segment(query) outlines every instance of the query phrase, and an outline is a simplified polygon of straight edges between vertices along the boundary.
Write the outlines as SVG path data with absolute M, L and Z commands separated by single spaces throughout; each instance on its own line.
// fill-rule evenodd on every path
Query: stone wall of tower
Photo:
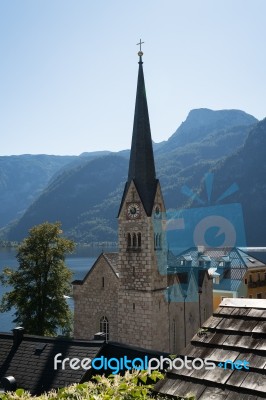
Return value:
M 160 350 L 165 352 L 169 352 L 169 332 L 168 327 L 169 323 L 168 318 L 168 305 L 162 292 L 142 291 L 126 291 L 122 295 L 120 291 L 118 303 L 119 307 L 118 318 L 118 341 L 120 342 L 154 350 Z
M 170 342 L 171 338 L 169 334 L 169 304 L 167 300 L 166 289 L 153 293 L 153 348 L 158 349 L 165 352 L 170 352 Z
M 130 187 L 119 216 L 119 229 L 118 233 L 119 249 L 119 277 L 120 283 L 118 297 L 118 341 L 151 349 L 164 351 L 168 351 L 169 346 L 168 313 L 168 304 L 166 300 L 165 293 L 167 285 L 167 276 L 160 273 L 157 258 L 157 252 L 154 248 L 154 234 L 153 217 L 148 217 L 145 212 L 133 182 Z M 133 220 L 128 218 L 127 212 L 127 208 L 130 202 L 138 203 L 140 207 L 140 217 Z M 128 234 L 134 234 L 141 233 L 141 246 L 133 247 L 128 247 Z
M 117 326 L 118 322 L 117 318 L 118 304 L 118 292 L 119 280 L 102 254 L 98 259 L 90 272 L 82 284 L 80 285 L 75 284 L 73 287 L 73 293 L 75 309 L 74 312 L 74 338 L 90 340 L 94 338 L 95 333 L 100 332 L 100 319 L 104 316 L 108 319 L 109 325 L 109 340 L 117 341 Z

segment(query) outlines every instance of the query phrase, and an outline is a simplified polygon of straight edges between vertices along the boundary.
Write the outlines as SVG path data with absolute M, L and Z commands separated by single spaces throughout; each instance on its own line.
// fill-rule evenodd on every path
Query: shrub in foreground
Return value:
M 115 375 L 110 375 L 109 377 L 99 376 L 95 376 L 92 381 L 80 384 L 76 384 L 60 389 L 57 391 L 53 390 L 38 396 L 34 396 L 22 389 L 17 389 L 16 392 L 8 392 L 0 395 L 0 400 L 146 400 L 155 399 L 162 400 L 168 398 L 164 396 L 158 395 L 152 393 L 153 383 L 164 377 L 160 372 L 154 371 L 150 374 L 145 371 L 134 371 L 132 372 L 126 372 L 125 376 Z M 188 394 L 186 397 L 176 397 L 176 399 L 183 400 L 197 400 L 193 395 Z

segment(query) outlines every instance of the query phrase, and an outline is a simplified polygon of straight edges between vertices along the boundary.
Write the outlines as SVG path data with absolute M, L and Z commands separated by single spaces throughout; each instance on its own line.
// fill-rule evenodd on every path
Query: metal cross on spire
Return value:
M 144 42 L 141 41 L 141 38 L 139 43 L 136 44 L 140 46 L 140 49 L 138 53 L 139 59 L 139 64 L 142 64 L 142 59 L 143 53 L 141 49 L 141 46 Z
M 141 46 L 144 42 L 141 41 L 141 38 L 139 43 L 136 44 L 140 46 L 140 53 L 141 51 Z

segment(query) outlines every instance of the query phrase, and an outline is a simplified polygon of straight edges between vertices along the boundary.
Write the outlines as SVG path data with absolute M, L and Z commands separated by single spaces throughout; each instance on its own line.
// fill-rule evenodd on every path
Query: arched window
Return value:
M 106 316 L 103 316 L 100 321 L 100 332 L 103 332 L 105 334 L 106 340 L 107 342 L 109 339 L 109 324 L 108 320 Z
M 137 247 L 137 238 L 135 233 L 133 233 L 133 247 Z
M 131 235 L 129 232 L 127 235 L 127 246 L 128 248 L 131 247 L 132 243 L 131 242 Z
M 161 247 L 161 234 L 157 233 L 154 236 L 154 248 L 156 249 L 160 249 Z
M 161 234 L 158 234 L 157 237 L 157 248 L 160 249 L 161 249 Z
M 137 236 L 138 240 L 138 247 L 141 247 L 141 233 L 138 233 L 138 238 Z

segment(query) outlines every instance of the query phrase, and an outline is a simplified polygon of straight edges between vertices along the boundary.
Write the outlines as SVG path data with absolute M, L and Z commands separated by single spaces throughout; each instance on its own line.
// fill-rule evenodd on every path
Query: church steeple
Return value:
M 140 48 L 139 54 L 139 67 L 134 120 L 132 140 L 127 183 L 126 183 L 118 217 L 118 238 L 119 256 L 118 260 L 119 280 L 118 303 L 118 341 L 151 349 L 159 349 L 163 351 L 168 351 L 169 332 L 168 304 L 165 300 L 164 292 L 167 287 L 167 277 L 165 270 L 167 263 L 162 226 L 162 215 L 165 211 L 164 203 L 159 181 L 156 178 L 150 126 L 144 79 L 142 58 L 143 54 Z
M 134 119 L 132 139 L 130 158 L 127 183 L 121 205 L 122 206 L 125 197 L 130 184 L 133 180 L 145 210 L 148 216 L 151 215 L 154 202 L 154 198 L 158 182 L 156 176 L 153 152 L 150 126 L 148 108 L 146 96 L 143 68 L 143 64 L 142 59 L 143 53 L 140 49 L 138 53 L 139 57 L 139 66 L 137 88 L 136 98 Z M 143 42 L 140 41 L 140 47 Z

